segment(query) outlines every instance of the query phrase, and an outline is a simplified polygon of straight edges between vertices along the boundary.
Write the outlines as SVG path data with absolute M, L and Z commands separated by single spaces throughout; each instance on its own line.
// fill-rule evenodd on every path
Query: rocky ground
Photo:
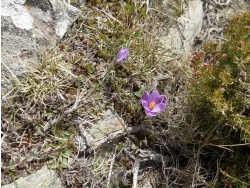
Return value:
M 208 140 L 199 129 L 199 125 L 190 106 L 188 98 L 188 85 L 192 72 L 190 61 L 194 51 L 200 50 L 205 42 L 213 41 L 224 43 L 224 31 L 233 16 L 250 10 L 249 2 L 245 1 L 229 0 L 221 1 L 217 0 L 209 1 L 192 0 L 186 1 L 114 1 L 77 0 L 67 2 L 78 8 L 77 12 L 78 18 L 63 37 L 53 42 L 54 47 L 48 47 L 44 50 L 39 50 L 41 63 L 35 65 L 27 64 L 22 77 L 16 72 L 16 65 L 4 64 L 3 78 L 7 81 L 3 84 L 4 92 L 2 96 L 2 178 L 1 184 L 5 187 L 45 187 L 132 187 L 191 187 L 228 187 L 230 182 L 228 177 L 222 175 L 221 169 L 226 169 L 226 163 L 220 163 L 220 158 L 217 150 L 211 147 Z M 167 110 L 153 118 L 146 117 L 140 105 L 140 98 L 143 91 L 155 89 L 168 97 Z M 121 66 L 114 68 L 110 68 L 117 52 L 123 45 L 129 47 L 130 51 L 128 61 Z M 33 35 L 25 30 L 27 41 L 35 35 L 40 36 L 36 31 Z M 7 54 L 7 42 L 2 45 L 3 53 Z M 5 19 L 9 19 L 9 15 L 5 15 L 2 24 L 4 28 Z M 5 83 L 11 83 L 12 87 L 8 88 Z M 39 43 L 39 38 L 30 44 Z M 30 7 L 31 0 L 25 5 Z M 60 14 L 55 17 L 60 21 Z M 45 166 L 55 171 L 48 170 Z

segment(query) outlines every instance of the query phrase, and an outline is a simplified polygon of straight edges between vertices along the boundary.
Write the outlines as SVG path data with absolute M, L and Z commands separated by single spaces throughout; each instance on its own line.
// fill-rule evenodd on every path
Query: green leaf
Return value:
M 143 93 L 145 90 L 145 86 L 142 86 L 139 91 L 135 92 L 134 91 L 135 96 L 138 96 L 136 97 L 141 98 Z

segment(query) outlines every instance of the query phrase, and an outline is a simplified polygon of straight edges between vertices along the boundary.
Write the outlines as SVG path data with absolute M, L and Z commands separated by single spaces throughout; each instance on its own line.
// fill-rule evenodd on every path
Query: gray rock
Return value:
M 58 39 L 62 38 L 69 27 L 78 17 L 80 13 L 80 10 L 68 4 L 62 0 L 1 0 L 1 7 L 2 11 L 1 18 L 1 24 L 2 34 L 1 38 L 2 42 L 2 85 L 5 89 L 10 84 L 10 80 L 14 78 L 17 80 L 18 76 L 26 70 L 23 68 L 31 65 L 31 64 L 40 62 L 38 53 L 45 48 L 54 48 Z
M 3 188 L 63 188 L 62 184 L 61 184 L 60 180 L 55 172 L 51 170 L 47 169 L 47 167 L 43 167 L 43 168 L 39 170 L 35 173 L 23 178 L 20 178 L 12 183 L 4 186 L 1 187 Z
M 176 54 L 182 56 L 186 60 L 190 55 L 195 48 L 194 47 L 195 42 L 200 41 L 198 42 L 219 41 L 223 41 L 223 30 L 225 27 L 225 25 L 232 16 L 245 12 L 249 11 L 249 4 L 245 1 L 235 1 L 227 0 L 223 1 L 215 0 L 191 0 L 187 2 L 186 7 L 183 14 L 178 18 L 174 18 L 176 23 L 173 27 L 169 29 L 168 35 L 161 38 L 161 41 L 168 52 L 168 61 L 176 58 Z M 168 3 L 168 0 L 164 1 Z
M 188 4 L 185 11 L 184 12 L 177 20 L 176 25 L 171 28 L 170 27 L 169 33 L 166 37 L 162 37 L 162 40 L 161 40 L 164 44 L 166 49 L 171 51 L 171 53 L 175 52 L 188 53 L 192 50 L 192 46 L 194 42 L 195 38 L 199 33 L 201 31 L 203 20 L 203 5 L 202 7 L 203 2 L 200 0 L 191 0 L 193 1 L 188 1 Z
M 88 129 L 81 125 L 80 128 L 80 132 L 76 139 L 75 145 L 80 151 L 84 151 L 88 148 L 95 150 L 109 151 L 111 149 L 118 143 L 120 138 L 127 134 L 126 133 L 127 126 L 122 119 L 117 114 L 113 114 L 110 110 L 107 110 L 104 119 L 95 124 L 89 124 L 92 126 Z

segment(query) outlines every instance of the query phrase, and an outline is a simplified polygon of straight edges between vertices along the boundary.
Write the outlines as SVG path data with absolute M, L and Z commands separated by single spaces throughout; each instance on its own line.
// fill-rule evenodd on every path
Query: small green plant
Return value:
M 60 125 L 57 125 L 51 129 L 52 134 L 51 138 L 50 138 L 46 140 L 50 142 L 49 143 L 44 149 L 44 151 L 48 150 L 50 151 L 48 155 L 50 159 L 48 163 L 48 167 L 51 168 L 58 168 L 56 169 L 68 168 L 69 163 L 69 159 L 73 152 L 75 152 L 74 146 L 72 140 L 74 140 L 74 136 L 76 135 L 76 130 L 74 126 L 72 125 L 66 129 L 65 126 L 58 124 Z

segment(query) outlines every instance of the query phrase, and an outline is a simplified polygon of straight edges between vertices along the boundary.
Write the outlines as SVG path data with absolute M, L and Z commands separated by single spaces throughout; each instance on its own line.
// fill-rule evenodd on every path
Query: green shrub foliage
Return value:
M 199 116 L 204 125 L 218 127 L 219 129 L 226 127 L 225 131 L 234 130 L 241 133 L 241 138 L 249 143 L 250 139 L 250 14 L 249 12 L 233 18 L 230 22 L 225 32 L 225 40 L 223 43 L 211 42 L 204 45 L 204 50 L 199 51 L 194 54 L 192 59 L 193 77 L 190 87 L 191 87 L 192 101 L 196 108 Z

